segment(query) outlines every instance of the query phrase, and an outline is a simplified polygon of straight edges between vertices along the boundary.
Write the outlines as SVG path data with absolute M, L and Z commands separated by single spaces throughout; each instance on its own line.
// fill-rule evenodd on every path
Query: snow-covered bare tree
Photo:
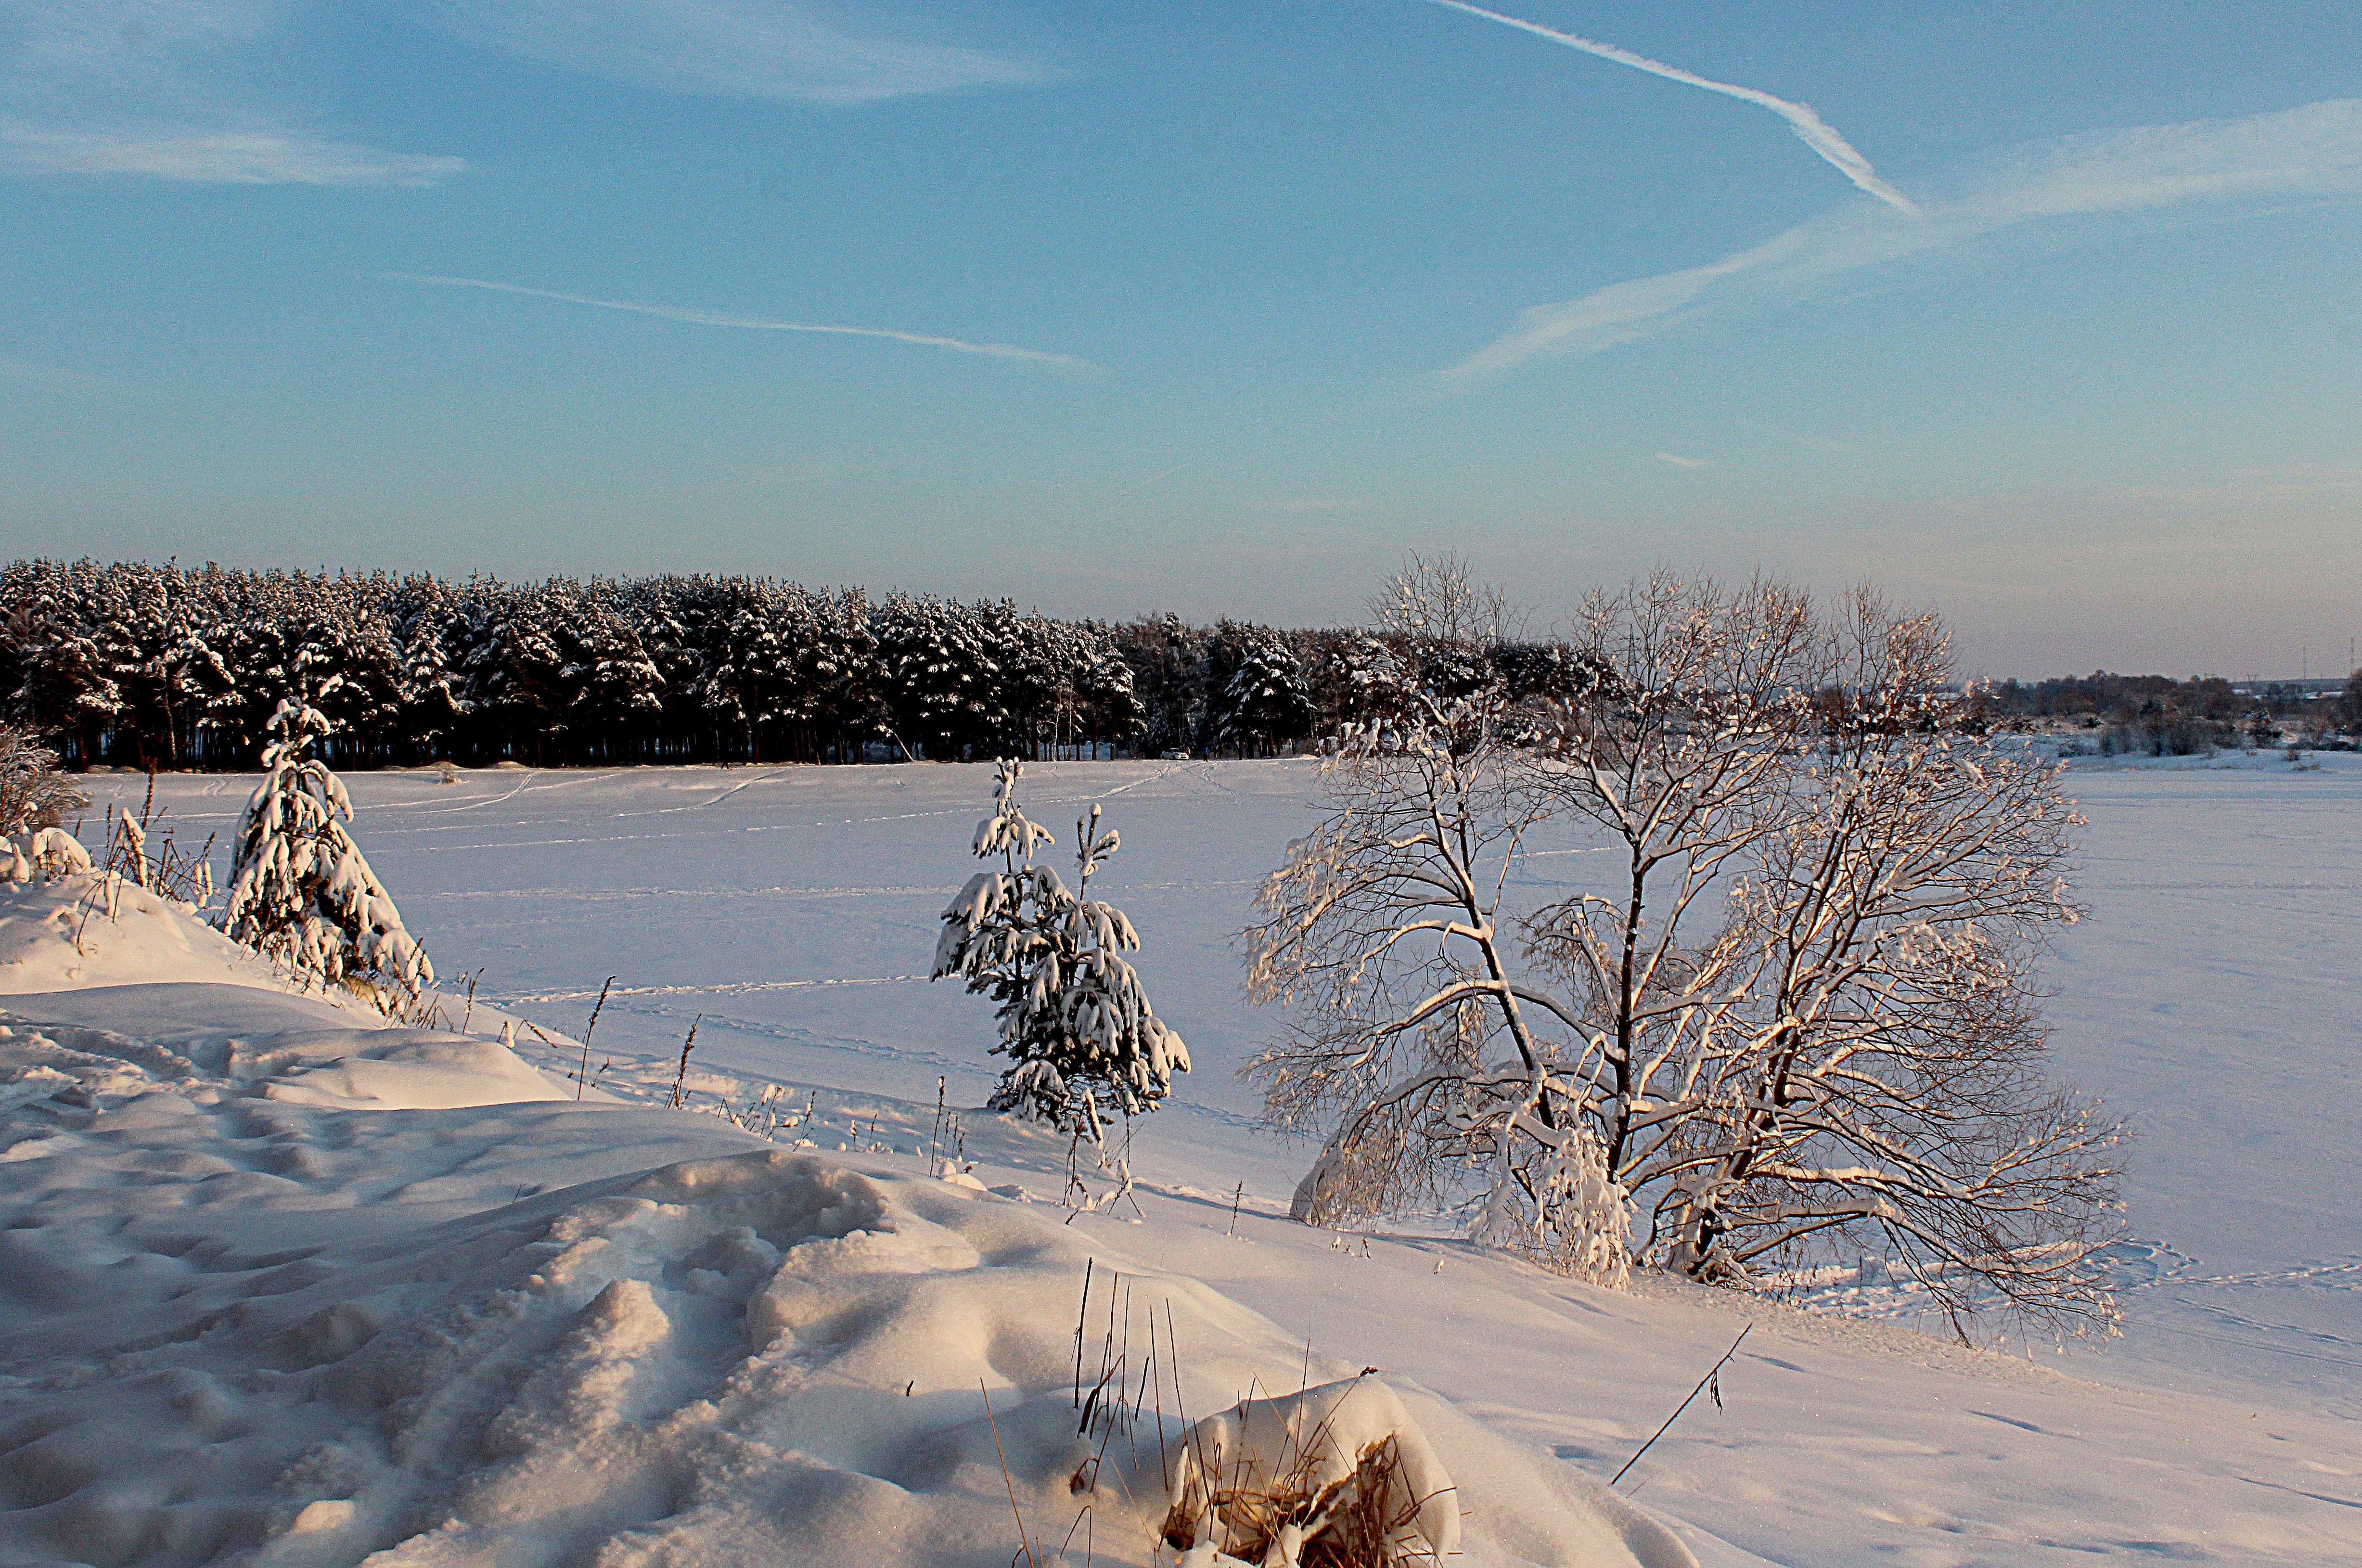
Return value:
M 1101 1107 L 1130 1116 L 1153 1110 L 1169 1091 L 1173 1075 L 1190 1068 L 1182 1039 L 1154 1014 L 1136 973 L 1122 954 L 1139 947 L 1138 935 L 1121 911 L 1088 896 L 1089 878 L 1120 845 L 1114 830 L 1100 831 L 1097 805 L 1077 823 L 1077 886 L 1070 890 L 1054 868 L 1034 863 L 1036 851 L 1055 843 L 1051 834 L 1024 817 L 1016 795 L 1022 764 L 1010 758 L 998 765 L 996 811 L 978 824 L 972 852 L 1000 866 L 977 872 L 944 913 L 932 977 L 962 977 L 970 992 L 990 995 L 997 1003 L 1000 1040 L 992 1052 L 1012 1058 L 991 1101 L 994 1109 L 1023 1110 L 1065 1126 L 1081 1126 L 1098 1142 Z
M 65 812 L 88 806 L 88 797 L 67 777 L 58 771 L 58 754 L 19 729 L 0 724 L 0 836 L 60 825 Z
M 2077 817 L 2059 787 L 2059 765 L 1965 730 L 1956 720 L 1947 636 L 1933 617 L 1893 614 L 1868 591 L 1856 591 L 1826 617 L 1832 679 L 1815 701 L 1814 747 L 1794 767 L 1775 830 L 1750 841 L 1733 888 L 1721 944 L 1742 983 L 1736 1004 L 1714 1013 L 1689 1113 L 1628 1164 L 1633 1186 L 1652 1191 L 1651 1238 L 1671 1265 L 1700 1278 L 1742 1277 L 1763 1265 L 1880 1252 L 1921 1281 L 1940 1306 L 1958 1316 L 1996 1303 L 2055 1326 L 2113 1322 L 2114 1308 L 2094 1271 L 2094 1253 L 2114 1231 L 2114 1163 L 2122 1128 L 2043 1078 L 2045 1042 L 2032 966 L 2058 926 L 2076 917 L 2062 874 Z
M 1331 1128 L 1323 1153 L 1295 1195 L 1296 1217 L 1320 1223 L 1450 1198 L 1477 1166 L 1492 1188 L 1479 1222 L 1483 1235 L 1590 1278 L 1615 1279 L 1625 1270 L 1624 1196 L 1608 1182 L 1595 1133 L 1582 1124 L 1578 1014 L 1528 975 L 1503 892 L 1542 800 L 1531 788 L 1524 721 L 1502 684 L 1461 679 L 1494 626 L 1479 626 L 1460 563 L 1413 560 L 1374 603 L 1383 632 L 1407 652 L 1387 668 L 1391 717 L 1385 727 L 1350 730 L 1322 769 L 1330 812 L 1264 885 L 1248 936 L 1250 996 L 1287 1009 L 1286 1036 L 1249 1064 L 1275 1123 L 1293 1132 Z
M 1807 697 L 1823 683 L 1827 650 L 1808 599 L 1762 580 L 1737 589 L 1661 572 L 1616 594 L 1595 593 L 1578 612 L 1578 650 L 1602 676 L 1573 703 L 1560 740 L 1525 759 L 1530 812 L 1574 832 L 1614 865 L 1577 894 L 1525 915 L 1524 945 L 1584 1043 L 1583 1110 L 1593 1117 L 1607 1169 L 1622 1190 L 1635 1194 L 1665 1173 L 1652 1161 L 1697 1111 L 1709 1061 L 1705 1042 L 1749 983 L 1746 944 L 1724 936 L 1728 867 L 1789 819 L 1794 758 L 1812 717 Z
M 222 920 L 225 933 L 259 949 L 297 973 L 328 983 L 388 979 L 414 998 L 435 979 L 432 966 L 343 823 L 353 815 L 344 785 L 325 763 L 306 754 L 332 725 L 317 709 L 301 701 L 282 701 L 268 723 L 272 737 L 262 752 L 263 777 L 242 814 Z
M 2072 1328 L 2108 1319 L 2094 1254 L 2110 1227 L 2116 1130 L 2046 1084 L 2031 966 L 2048 928 L 2072 912 L 2058 874 L 2074 819 L 2050 769 L 1957 723 L 1942 629 L 1932 618 L 1893 615 L 1864 591 L 1823 613 L 1795 591 L 1762 580 L 1734 589 L 1661 575 L 1584 607 L 1576 656 L 1590 675 L 1556 695 L 1557 723 L 1531 728 L 1497 683 L 1458 696 L 1418 681 L 1399 730 L 1352 737 L 1327 767 L 1331 812 L 1265 885 L 1249 937 L 1251 994 L 1286 1008 L 1286 1036 L 1251 1064 L 1277 1124 L 1330 1134 L 1296 1205 L 1300 1218 L 1325 1221 L 1475 1191 L 1478 1233 L 1594 1278 L 1623 1267 L 1627 1206 L 1646 1218 L 1639 1253 L 1700 1278 L 1737 1280 L 1875 1240 L 1957 1315 L 1996 1306 Z M 1514 868 L 1546 844 L 1587 871 L 1573 896 L 1505 908 Z

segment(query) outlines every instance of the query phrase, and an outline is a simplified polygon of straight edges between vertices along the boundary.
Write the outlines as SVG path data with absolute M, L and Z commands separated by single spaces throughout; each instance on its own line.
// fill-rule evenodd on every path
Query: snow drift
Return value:
M 497 1120 L 452 1112 L 370 1113 L 245 1101 L 259 1122 L 166 1092 L 138 1096 L 94 1119 L 113 1162 L 147 1156 L 136 1200 L 95 1201 L 94 1174 L 65 1154 L 0 1166 L 11 1201 L 49 1221 L 6 1231 L 10 1358 L 45 1368 L 17 1387 L 0 1437 L 8 1551 L 85 1563 L 1005 1563 L 1020 1538 L 1010 1487 L 1033 1536 L 1052 1541 L 1082 1519 L 1099 1558 L 1146 1562 L 1164 1508 L 1150 1433 L 1128 1430 L 1121 1458 L 1076 1491 L 1093 1441 L 1076 1434 L 1071 1312 L 1085 1244 L 1032 1209 L 936 1181 L 865 1176 L 822 1157 L 759 1147 L 590 1181 L 433 1222 L 260 1225 L 257 1212 L 365 1204 L 406 1146 L 392 1125 L 409 1121 L 454 1172 L 491 1147 L 565 1136 L 569 1122 L 667 1121 L 712 1143 L 754 1142 L 705 1119 L 658 1111 L 513 1106 Z M 1431 1402 L 1434 1440 L 1460 1473 L 1494 1477 L 1468 1526 L 1469 1562 L 1687 1563 L 1673 1539 L 1611 1497 L 1552 1492 L 1520 1457 Z M 1127 1266 L 1134 1298 L 1164 1303 L 1177 1330 L 1183 1398 L 1216 1407 L 1227 1388 L 1275 1379 L 1299 1354 L 1267 1322 L 1192 1282 Z M 234 1222 L 206 1228 L 183 1205 L 234 1164 L 228 1144 L 270 1146 L 282 1173 L 242 1190 Z M 458 1195 L 414 1166 L 414 1182 L 373 1202 L 428 1215 Z

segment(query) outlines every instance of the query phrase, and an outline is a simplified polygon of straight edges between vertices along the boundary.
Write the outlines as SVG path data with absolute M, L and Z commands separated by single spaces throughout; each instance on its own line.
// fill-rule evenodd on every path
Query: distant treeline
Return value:
M 1370 665 L 1387 658 L 1384 639 L 1352 629 L 1286 630 L 1226 620 L 1204 628 L 1165 615 L 1120 624 L 1049 619 L 1000 600 L 972 602 L 739 577 L 676 576 L 509 583 L 484 577 L 288 572 L 32 560 L 0 568 L 0 720 L 39 732 L 73 765 L 238 769 L 253 767 L 270 714 L 283 697 L 304 696 L 339 725 L 328 750 L 339 767 L 515 759 L 535 765 L 713 761 L 837 761 L 1203 753 L 1266 756 L 1368 716 Z M 1518 644 L 1485 651 L 1489 671 L 1535 693 L 1575 676 L 1564 646 Z
M 2180 679 L 2161 676 L 2122 675 L 2101 671 L 2087 677 L 2058 678 L 2023 684 L 2015 679 L 1977 687 L 1972 698 L 1976 705 L 1997 722 L 2064 721 L 2101 732 L 2094 742 L 2102 751 L 2147 752 L 2159 755 L 2185 755 L 2234 745 L 2269 745 L 2279 744 L 2288 726 L 2301 738 L 2318 744 L 2336 729 L 2362 727 L 2362 671 L 2350 678 L 2342 695 L 2319 696 L 2309 687 L 2290 682 L 2237 683 L 2215 676 Z
M 2169 709 L 2193 717 L 2229 721 L 2261 713 L 2284 717 L 2301 713 L 2315 701 L 2310 688 L 2291 682 L 2235 683 L 2221 677 L 2178 679 L 2154 675 L 2123 675 L 2100 670 L 2089 676 L 2056 678 L 2028 683 L 2012 679 L 1980 688 L 1994 712 L 2014 716 L 2073 718 L 2088 716 L 2103 722 L 2123 723 L 2144 712 Z

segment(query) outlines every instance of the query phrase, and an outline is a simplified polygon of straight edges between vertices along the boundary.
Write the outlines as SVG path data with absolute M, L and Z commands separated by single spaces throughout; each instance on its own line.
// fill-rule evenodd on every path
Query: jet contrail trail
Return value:
M 470 278 L 388 271 L 373 274 L 381 278 L 424 284 L 479 289 L 628 312 L 699 325 L 745 329 L 849 336 L 878 338 L 999 359 L 1051 364 L 1072 369 L 1092 369 L 1088 362 L 1068 355 L 992 343 L 977 343 L 944 337 L 848 326 L 796 323 L 763 317 L 742 316 L 675 307 L 610 300 Z
M 1194 466 L 1204 459 L 1189 459 L 1161 471 L 1146 480 L 1128 488 L 1133 491 L 1146 488 L 1175 473 Z
M 1461 0 L 1431 0 L 1435 4 L 1499 23 L 1584 52 L 1674 81 L 1759 105 L 1780 116 L 1806 145 L 1864 192 L 1905 213 L 1917 213 L 1917 205 L 1878 176 L 1869 161 L 1806 105 L 1786 100 L 1759 90 L 1716 81 L 1613 46 L 1482 8 Z

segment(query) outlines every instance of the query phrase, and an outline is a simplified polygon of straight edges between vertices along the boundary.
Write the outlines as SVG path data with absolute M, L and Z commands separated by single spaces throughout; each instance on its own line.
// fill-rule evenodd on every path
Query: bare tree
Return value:
M 1573 1200 L 1585 1197 L 1606 1206 L 1620 1232 L 1622 1200 L 1607 1185 L 1595 1138 L 1566 1113 L 1581 1098 L 1560 1076 L 1579 1020 L 1559 999 L 1527 983 L 1514 929 L 1502 922 L 1503 889 L 1540 798 L 1529 789 L 1527 721 L 1503 682 L 1484 677 L 1485 645 L 1507 623 L 1500 596 L 1470 588 L 1462 563 L 1413 558 L 1372 603 L 1382 628 L 1403 646 L 1389 723 L 1350 731 L 1323 770 L 1331 810 L 1264 886 L 1248 938 L 1251 997 L 1289 1008 L 1286 1036 L 1248 1065 L 1278 1125 L 1304 1132 L 1333 1120 L 1334 1131 L 1292 1205 L 1297 1218 L 1321 1222 L 1442 1197 L 1461 1167 L 1483 1161 L 1495 1172 L 1496 1197 L 1484 1216 L 1486 1234 L 1585 1274 L 1617 1276 L 1625 1265 L 1621 1236 L 1603 1237 L 1609 1220 Z
M 1715 1027 L 1749 985 L 1748 949 L 1718 931 L 1724 868 L 1786 820 L 1793 759 L 1812 717 L 1807 699 L 1827 667 L 1810 603 L 1801 593 L 1760 579 L 1738 589 L 1661 572 L 1616 594 L 1595 593 L 1578 613 L 1582 648 L 1607 675 L 1578 710 L 1569 744 L 1531 762 L 1532 789 L 1551 814 L 1581 827 L 1616 853 L 1619 864 L 1605 892 L 1585 892 L 1532 913 L 1524 923 L 1529 953 L 1557 975 L 1595 1055 L 1589 1099 L 1611 1172 L 1628 1192 L 1649 1184 L 1655 1152 L 1696 1110 Z
M 2036 1320 L 2069 1327 L 2114 1320 L 2092 1255 L 2114 1231 L 2114 1152 L 2123 1131 L 2043 1078 L 2045 1043 L 2032 967 L 2057 926 L 2077 917 L 2062 874 L 2077 817 L 2059 787 L 2058 766 L 1957 728 L 1946 635 L 1931 616 L 1897 616 L 1860 590 L 1829 618 L 1834 682 L 1815 703 L 1816 747 L 1792 775 L 1776 831 L 1754 839 L 1732 890 L 1722 946 L 1747 984 L 1736 1004 L 1713 1017 L 1694 1110 L 1618 1176 L 1655 1193 L 1650 1241 L 1672 1265 L 1700 1278 L 1740 1278 L 1767 1259 L 1792 1263 L 1873 1242 L 1895 1255 L 1954 1319 L 1994 1300 Z
M 87 807 L 89 799 L 72 780 L 58 771 L 59 756 L 22 730 L 0 725 L 0 836 L 60 825 L 65 812 Z
M 1958 725 L 1943 631 L 1932 618 L 1894 616 L 1865 591 L 1821 613 L 1799 592 L 1762 580 L 1735 588 L 1661 574 L 1583 607 L 1579 652 L 1598 678 L 1563 701 L 1558 724 L 1539 731 L 1492 687 L 1419 693 L 1398 729 L 1351 735 L 1326 770 L 1330 812 L 1265 884 L 1248 938 L 1251 995 L 1286 1009 L 1286 1034 L 1250 1065 L 1277 1124 L 1330 1134 L 1295 1208 L 1321 1222 L 1479 1191 L 1478 1233 L 1589 1277 L 1614 1278 L 1627 1255 L 1626 1206 L 1646 1216 L 1639 1253 L 1700 1278 L 1738 1280 L 1874 1233 L 1957 1315 L 1994 1304 L 2075 1326 L 2108 1317 L 2093 1259 L 2112 1198 L 2114 1130 L 2043 1085 L 2041 1030 L 2030 968 L 2050 924 L 2072 915 L 2058 872 L 2074 819 L 2051 771 Z M 1512 867 L 1538 844 L 1578 834 L 1617 862 L 1601 886 L 1537 909 L 1504 908 Z M 1422 584 L 1417 562 L 1388 592 L 1418 613 Z

